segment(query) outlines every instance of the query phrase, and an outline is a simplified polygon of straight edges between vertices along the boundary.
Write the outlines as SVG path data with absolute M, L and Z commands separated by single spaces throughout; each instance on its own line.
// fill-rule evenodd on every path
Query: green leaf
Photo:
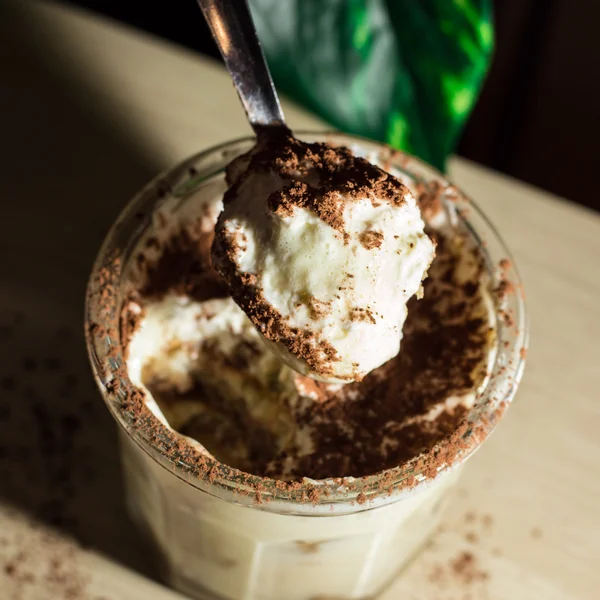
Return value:
M 444 169 L 447 157 L 454 149 L 461 131 L 475 103 L 491 59 L 494 39 L 490 0 L 249 0 L 258 31 L 278 89 L 331 123 L 336 128 L 382 141 L 417 155 L 440 169 Z

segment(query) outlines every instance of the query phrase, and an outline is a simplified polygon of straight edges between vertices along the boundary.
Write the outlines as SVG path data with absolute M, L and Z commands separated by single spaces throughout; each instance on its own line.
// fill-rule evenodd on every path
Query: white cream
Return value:
M 343 197 L 343 231 L 334 228 L 308 209 L 294 206 L 290 214 L 277 214 L 269 209 L 267 199 L 273 193 L 290 185 L 290 181 L 273 172 L 244 171 L 249 163 L 245 160 L 233 170 L 234 198 L 226 204 L 220 219 L 223 235 L 236 240 L 235 264 L 238 274 L 253 274 L 263 297 L 281 316 L 287 326 L 314 333 L 314 346 L 319 350 L 318 341 L 327 342 L 337 353 L 335 360 L 327 361 L 330 372 L 318 372 L 301 357 L 290 352 L 283 343 L 268 342 L 270 347 L 285 363 L 304 374 L 326 382 L 346 382 L 359 379 L 398 354 L 409 299 L 417 292 L 434 256 L 434 244 L 424 232 L 424 225 L 414 196 L 403 187 L 404 201 L 396 204 L 385 199 L 369 198 L 352 199 Z M 318 187 L 315 173 L 309 169 L 307 173 L 298 174 L 298 180 Z M 377 243 L 368 244 L 369 238 Z
M 144 303 L 145 313 L 138 329 L 131 338 L 127 363 L 129 376 L 133 384 L 145 391 L 147 407 L 165 424 L 177 430 L 197 415 L 215 410 L 193 394 L 186 395 L 197 383 L 218 390 L 219 397 L 228 403 L 235 405 L 272 435 L 279 451 L 293 442 L 295 447 L 303 434 L 294 427 L 290 408 L 298 399 L 293 379 L 294 373 L 265 348 L 258 333 L 241 309 L 230 299 L 215 299 L 199 302 L 181 296 L 169 295 L 162 299 Z M 160 393 L 154 398 L 147 387 L 157 391 L 175 392 L 182 396 L 175 402 L 160 402 Z M 248 349 L 248 359 L 242 368 L 238 362 L 242 346 Z M 187 438 L 202 451 L 208 451 L 195 441 Z M 247 451 L 242 439 L 243 455 Z

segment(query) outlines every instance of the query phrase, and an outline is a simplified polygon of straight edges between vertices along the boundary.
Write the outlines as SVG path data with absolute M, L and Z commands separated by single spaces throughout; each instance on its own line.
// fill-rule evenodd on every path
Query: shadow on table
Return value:
M 89 107 L 90 92 L 63 69 L 60 53 L 42 56 L 39 46 L 39 31 L 30 27 L 28 10 L 3 3 L 0 7 L 0 69 L 3 74 L 0 97 L 0 124 L 2 151 L 0 186 L 2 206 L 0 313 L 0 499 L 72 534 L 76 539 L 146 574 L 153 574 L 151 557 L 125 513 L 115 425 L 104 406 L 92 380 L 85 353 L 82 328 L 84 289 L 93 258 L 108 228 L 127 199 L 164 166 L 128 138 L 126 129 Z

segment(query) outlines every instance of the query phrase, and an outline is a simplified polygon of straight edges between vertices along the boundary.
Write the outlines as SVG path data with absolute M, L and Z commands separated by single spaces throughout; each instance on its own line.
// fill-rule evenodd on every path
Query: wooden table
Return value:
M 151 557 L 124 513 L 114 427 L 91 381 L 81 333 L 83 291 L 92 259 L 111 221 L 130 196 L 154 174 L 199 149 L 250 132 L 225 71 L 211 61 L 107 21 L 50 3 L 3 2 L 0 9 L 0 127 L 3 152 L 0 190 L 3 200 L 0 307 L 1 360 L 0 463 L 0 598 L 12 599 L 87 598 L 94 600 L 163 600 L 181 597 L 157 583 Z M 503 234 L 514 254 L 525 281 L 532 325 L 529 363 L 515 404 L 496 433 L 468 465 L 440 535 L 382 599 L 590 600 L 600 597 L 600 216 L 458 158 L 450 164 L 453 178 L 475 198 Z M 286 102 L 285 109 L 292 128 L 322 128 L 314 118 Z M 458 569 L 463 552 L 473 557 L 469 572 Z

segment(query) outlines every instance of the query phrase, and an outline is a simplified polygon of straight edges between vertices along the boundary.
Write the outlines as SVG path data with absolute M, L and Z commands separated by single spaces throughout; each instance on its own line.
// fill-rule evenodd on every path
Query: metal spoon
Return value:
M 274 85 L 259 42 L 249 8 L 247 0 L 197 0 L 217 44 L 252 127 L 257 134 L 272 129 L 286 128 L 284 117 Z

